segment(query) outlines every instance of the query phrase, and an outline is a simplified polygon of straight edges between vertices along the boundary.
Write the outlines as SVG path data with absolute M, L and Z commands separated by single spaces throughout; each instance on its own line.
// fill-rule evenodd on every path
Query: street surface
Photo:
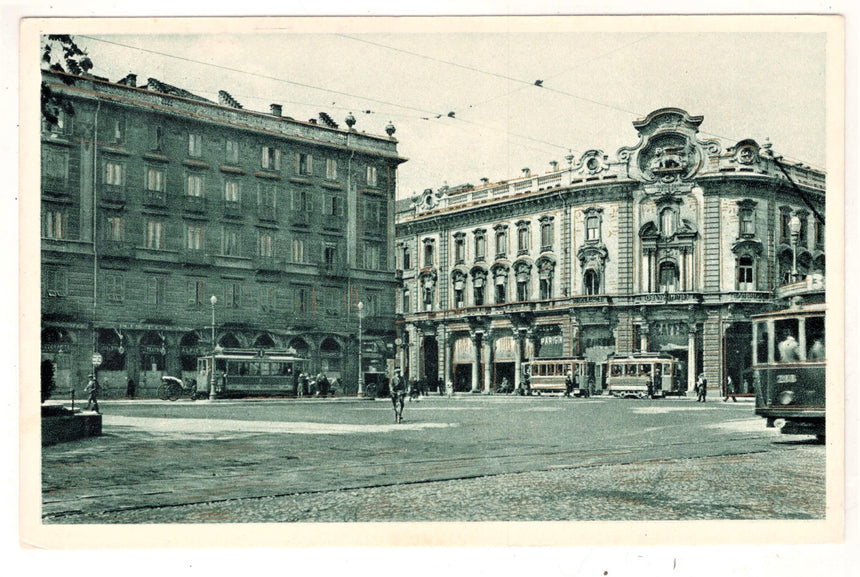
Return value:
M 395 424 L 390 401 L 343 399 L 177 401 L 143 400 L 102 402 L 104 436 L 42 448 L 42 523 L 136 523 L 442 521 L 770 519 L 823 519 L 825 514 L 825 446 L 806 436 L 783 436 L 755 416 L 751 402 L 699 404 L 689 400 L 637 400 L 459 395 L 451 399 L 433 396 L 406 403 L 403 424 Z

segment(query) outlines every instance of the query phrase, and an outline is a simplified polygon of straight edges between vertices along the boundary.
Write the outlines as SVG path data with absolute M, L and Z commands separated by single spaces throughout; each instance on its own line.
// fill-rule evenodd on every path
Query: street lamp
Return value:
M 209 399 L 214 401 L 216 397 L 215 380 L 215 306 L 218 300 L 216 296 L 212 295 L 210 298 L 212 317 L 211 327 L 212 361 L 210 371 L 210 384 Z
M 792 243 L 793 254 L 792 273 L 792 282 L 796 281 L 798 277 L 797 266 L 797 247 L 798 239 L 801 228 L 801 220 L 795 212 L 789 220 L 789 227 Z
M 363 302 L 358 302 L 357 306 L 358 310 L 359 329 L 358 332 L 358 387 L 357 396 L 362 397 L 364 393 L 363 363 L 362 362 L 362 320 Z

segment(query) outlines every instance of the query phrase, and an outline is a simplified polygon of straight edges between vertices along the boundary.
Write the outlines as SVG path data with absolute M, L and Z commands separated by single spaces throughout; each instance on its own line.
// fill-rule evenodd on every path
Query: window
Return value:
M 303 239 L 293 239 L 292 244 L 292 262 L 297 263 L 304 263 L 305 261 L 304 243 Z
M 165 248 L 165 226 L 163 222 L 151 219 L 147 221 L 145 231 L 145 247 L 151 249 L 156 249 L 160 250 Z
M 539 279 L 539 292 L 541 300 L 546 300 L 552 298 L 552 277 L 543 277 Z
M 105 232 L 107 240 L 113 242 L 120 242 L 124 240 L 124 228 L 123 217 L 115 215 L 113 216 L 107 216 L 106 221 Z
M 207 298 L 204 286 L 204 279 L 189 279 L 187 283 L 188 304 L 199 305 L 208 304 Z
M 454 249 L 455 261 L 456 264 L 460 264 L 464 263 L 465 259 L 465 238 L 462 233 L 458 233 L 455 237 L 454 243 L 455 243 Z
M 204 175 L 191 173 L 187 175 L 186 182 L 186 195 L 194 197 L 203 197 L 205 192 L 205 184 Z
M 276 205 L 276 199 L 277 195 L 275 186 L 270 184 L 258 183 L 257 198 L 258 206 L 262 212 L 270 214 L 274 213 Z
M 185 247 L 187 250 L 202 251 L 204 247 L 204 228 L 202 224 L 196 223 L 186 223 L 186 245 Z
M 486 257 L 486 238 L 484 230 L 480 230 L 475 232 L 475 261 L 483 261 Z
M 586 241 L 600 241 L 600 225 L 599 217 L 595 216 L 591 216 L 586 219 Z
M 748 256 L 743 256 L 738 259 L 738 273 L 737 271 L 738 287 L 738 291 L 755 291 L 754 268 L 754 262 L 752 258 Z
M 585 271 L 583 279 L 584 283 L 584 294 L 589 295 L 595 295 L 600 293 L 600 274 L 595 270 L 589 269 Z
M 334 216 L 338 217 L 343 216 L 343 199 L 337 196 L 329 196 L 326 200 L 326 215 L 330 216 Z
M 123 302 L 124 292 L 124 280 L 122 275 L 118 274 L 106 274 L 104 278 L 104 285 L 105 297 L 108 302 L 115 303 L 119 303 Z
M 403 270 L 407 270 L 411 269 L 411 253 L 409 247 L 403 247 Z
M 162 276 L 149 276 L 146 281 L 146 303 L 150 305 L 157 305 L 164 304 L 165 300 L 165 293 L 166 279 Z
M 44 269 L 43 278 L 45 292 L 46 296 L 59 297 L 67 295 L 66 278 L 66 271 L 62 269 L 54 267 L 48 267 Z
M 43 119 L 43 130 L 50 132 L 53 135 L 68 135 L 72 133 L 72 119 L 65 111 L 60 108 L 52 110 L 56 115 L 56 122 L 52 124 Z
M 147 191 L 164 192 L 166 184 L 164 170 L 152 167 L 146 167 L 145 185 Z
M 67 235 L 67 215 L 64 211 L 58 210 L 48 210 L 43 213 L 43 237 L 51 239 L 65 239 Z
M 47 184 L 57 186 L 65 187 L 67 179 L 68 169 L 68 156 L 66 152 L 62 152 L 55 150 L 45 150 L 43 157 L 43 176 Z
M 366 196 L 362 201 L 362 205 L 363 227 L 366 232 L 382 233 L 380 229 L 386 224 L 386 218 L 384 212 L 384 206 L 382 202 L 374 198 L 370 198 Z
M 160 152 L 163 151 L 164 145 L 164 129 L 160 126 L 157 125 L 152 128 L 152 150 Z
M 259 301 L 261 310 L 266 311 L 272 311 L 277 310 L 277 294 L 275 286 L 271 285 L 260 285 L 260 296 Z
M 263 145 L 262 152 L 261 167 L 266 170 L 279 171 L 281 168 L 281 153 L 280 149 Z
M 553 221 L 546 221 L 541 224 L 541 251 L 548 251 L 552 250 L 553 240 Z
M 529 252 L 530 238 L 530 231 L 528 225 L 522 225 L 518 227 L 518 255 L 526 254 Z
M 327 158 L 326 161 L 326 180 L 337 180 L 337 159 Z
M 461 284 L 460 288 L 455 286 L 454 291 L 454 304 L 455 308 L 462 308 L 465 304 L 464 294 L 464 290 Z
M 377 168 L 373 166 L 366 166 L 366 185 L 373 187 L 377 186 Z
M 673 262 L 664 262 L 660 264 L 659 271 L 659 283 L 661 292 L 673 292 L 677 289 L 678 277 L 677 268 Z
M 529 284 L 528 280 L 524 280 L 518 279 L 516 285 L 517 283 L 517 301 L 525 301 L 529 300 Z
M 240 204 L 240 182 L 233 180 L 225 180 L 225 200 L 227 203 L 231 203 Z
M 222 254 L 226 256 L 239 256 L 241 251 L 239 230 L 234 227 L 224 227 L 222 239 Z
M 435 262 L 434 251 L 434 245 L 432 241 L 425 241 L 424 248 L 424 267 L 428 268 L 433 267 Z
M 363 267 L 366 269 L 377 270 L 382 270 L 383 260 L 381 256 L 381 247 L 378 243 L 364 242 L 362 246 Z
M 402 294 L 402 312 L 407 313 L 411 312 L 411 296 L 409 288 L 404 288 Z
M 273 235 L 267 231 L 260 231 L 258 239 L 258 250 L 257 252 L 258 256 L 270 258 L 274 256 L 274 242 Z
M 106 185 L 119 187 L 124 185 L 124 165 L 118 161 L 105 161 L 104 168 L 103 183 Z
M 815 245 L 825 245 L 825 225 L 816 218 L 814 222 L 814 229 Z
M 244 287 L 242 283 L 238 282 L 227 282 L 225 285 L 225 307 L 238 308 L 242 305 L 244 294 Z
M 311 155 L 304 153 L 296 153 L 296 173 L 300 175 L 313 175 L 313 160 Z
M 664 237 L 671 237 L 675 232 L 675 212 L 670 208 L 664 208 L 661 213 L 661 232 Z
M 238 142 L 233 140 L 227 139 L 225 142 L 225 162 L 229 164 L 236 165 L 239 161 L 239 146 Z
M 335 244 L 327 243 L 324 248 L 323 253 L 323 257 L 325 265 L 333 265 L 338 262 L 337 255 L 337 248 Z
M 505 258 L 507 253 L 507 235 L 506 230 L 498 230 L 496 233 L 496 258 Z
M 755 211 L 751 208 L 745 208 L 740 210 L 740 232 L 742 236 L 755 236 Z
M 295 310 L 298 312 L 308 312 L 310 309 L 310 288 L 305 286 L 297 286 L 295 293 Z
M 115 119 L 112 124 L 113 132 L 113 141 L 118 144 L 122 143 L 124 141 L 125 133 L 125 123 L 124 119 Z
M 780 210 L 780 236 L 781 242 L 787 243 L 791 242 L 790 226 L 789 226 L 791 215 L 790 208 L 786 207 L 782 207 Z
M 292 200 L 292 207 L 294 211 L 309 213 L 314 211 L 313 199 L 309 191 L 302 189 L 293 191 Z
M 495 277 L 495 302 L 498 304 L 504 304 L 506 301 L 507 294 L 506 288 L 507 280 L 506 275 L 500 274 Z
M 189 133 L 188 138 L 188 156 L 195 157 L 200 157 L 202 154 L 202 138 L 200 134 L 193 133 Z
M 475 285 L 473 289 L 474 306 L 483 306 L 485 298 L 484 293 L 484 288 L 483 284 L 479 285 Z

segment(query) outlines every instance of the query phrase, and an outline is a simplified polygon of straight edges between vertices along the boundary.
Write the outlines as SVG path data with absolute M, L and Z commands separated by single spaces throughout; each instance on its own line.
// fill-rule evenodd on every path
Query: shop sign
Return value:
M 44 353 L 60 353 L 62 354 L 71 352 L 71 345 L 64 343 L 46 343 L 42 345 L 41 350 Z

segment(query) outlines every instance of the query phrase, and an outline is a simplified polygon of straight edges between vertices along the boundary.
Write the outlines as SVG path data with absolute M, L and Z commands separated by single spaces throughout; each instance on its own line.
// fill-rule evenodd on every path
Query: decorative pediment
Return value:
M 583 269 L 591 268 L 595 268 L 599 270 L 603 270 L 606 261 L 608 257 L 608 249 L 601 243 L 599 244 L 583 245 L 577 252 L 577 257 Z
M 755 140 L 751 139 L 746 139 L 739 142 L 734 146 L 727 149 L 727 153 L 732 156 L 730 162 L 747 165 L 757 163 L 760 159 L 761 146 Z
M 758 238 L 742 238 L 734 243 L 731 248 L 732 252 L 736 255 L 742 255 L 757 256 L 761 255 L 763 248 L 763 244 Z

